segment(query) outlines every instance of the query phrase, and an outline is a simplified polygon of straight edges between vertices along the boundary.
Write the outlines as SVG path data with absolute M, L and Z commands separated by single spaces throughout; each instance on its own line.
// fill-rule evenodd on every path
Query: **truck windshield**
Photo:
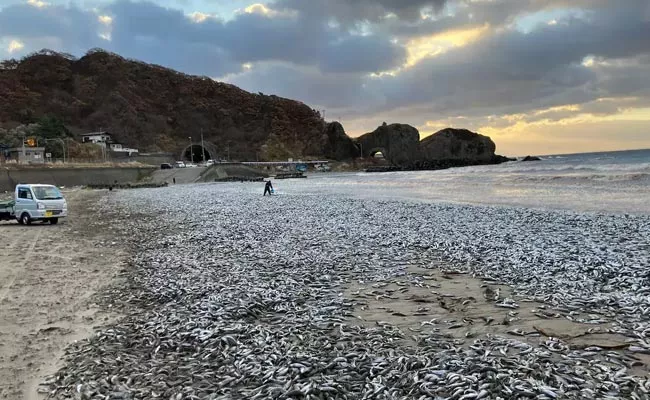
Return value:
M 58 200 L 63 199 L 61 192 L 56 187 L 40 186 L 38 187 L 33 187 L 33 189 L 35 196 L 38 200 Z

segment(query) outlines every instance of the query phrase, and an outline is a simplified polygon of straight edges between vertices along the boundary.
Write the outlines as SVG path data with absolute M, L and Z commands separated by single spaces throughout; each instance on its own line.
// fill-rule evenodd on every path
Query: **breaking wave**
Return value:
M 513 176 L 512 180 L 522 182 L 543 182 L 550 183 L 554 182 L 563 183 L 576 183 L 581 181 L 586 182 L 646 182 L 650 183 L 650 172 L 646 173 L 639 173 L 606 174 L 584 174 L 562 175 L 521 175 Z

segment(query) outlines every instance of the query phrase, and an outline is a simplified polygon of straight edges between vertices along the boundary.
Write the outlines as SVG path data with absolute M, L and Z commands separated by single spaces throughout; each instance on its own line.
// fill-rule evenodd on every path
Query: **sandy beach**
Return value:
M 3 398 L 73 398 L 141 399 L 155 397 L 180 399 L 275 398 L 484 398 L 532 396 L 540 398 L 648 398 L 650 351 L 647 347 L 648 322 L 642 306 L 644 289 L 635 267 L 644 263 L 644 238 L 610 239 L 633 225 L 640 233 L 649 220 L 642 216 L 617 216 L 537 210 L 339 196 L 336 187 L 314 195 L 308 182 L 278 184 L 278 196 L 262 197 L 259 184 L 207 184 L 118 191 L 75 191 L 67 193 L 73 215 L 65 224 L 24 227 L 6 223 L 2 265 L 0 372 Z M 617 260 L 625 260 L 626 266 L 604 280 Z
M 93 296 L 101 287 L 112 280 L 124 265 L 125 255 L 122 251 L 123 243 L 118 238 L 105 236 L 107 229 L 98 230 L 94 227 L 97 216 L 92 207 L 100 193 L 77 190 L 65 192 L 72 211 L 70 218 L 59 225 L 44 225 L 20 226 L 15 221 L 0 223 L 0 241 L 2 245 L 0 263 L 0 398 L 13 399 L 36 399 L 45 397 L 48 388 L 40 385 L 46 376 L 53 374 L 63 365 L 62 358 L 66 347 L 75 341 L 91 337 L 94 327 L 111 322 L 114 316 L 109 309 L 101 309 L 94 303 Z

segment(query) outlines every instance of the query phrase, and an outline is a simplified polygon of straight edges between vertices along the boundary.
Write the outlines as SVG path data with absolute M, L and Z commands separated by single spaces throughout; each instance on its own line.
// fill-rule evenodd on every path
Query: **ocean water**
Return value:
M 473 204 L 521 206 L 545 209 L 561 209 L 592 212 L 642 214 L 650 215 L 650 149 L 642 150 L 543 156 L 541 162 L 512 162 L 496 165 L 458 168 L 436 171 L 381 173 L 314 174 L 303 180 L 275 181 L 276 190 L 283 195 L 299 194 L 348 196 L 358 198 L 390 199 Z

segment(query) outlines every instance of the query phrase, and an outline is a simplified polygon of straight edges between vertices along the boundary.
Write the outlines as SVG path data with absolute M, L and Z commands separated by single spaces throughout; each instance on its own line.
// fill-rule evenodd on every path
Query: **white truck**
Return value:
M 16 186 L 13 200 L 0 202 L 0 220 L 9 220 L 16 219 L 19 224 L 29 225 L 34 221 L 48 222 L 52 224 L 57 224 L 60 218 L 67 217 L 67 203 L 63 196 L 57 187 L 52 185 L 38 184 L 20 184 Z

